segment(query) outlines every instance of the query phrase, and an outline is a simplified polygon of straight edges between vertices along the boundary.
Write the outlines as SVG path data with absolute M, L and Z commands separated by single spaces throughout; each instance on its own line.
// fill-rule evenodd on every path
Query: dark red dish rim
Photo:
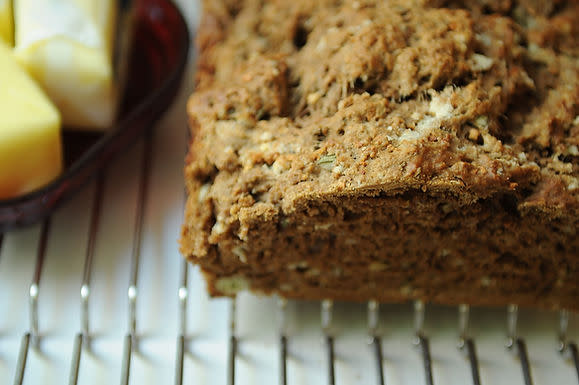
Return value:
M 72 196 L 118 154 L 124 151 L 142 135 L 150 130 L 172 103 L 179 89 L 188 60 L 190 38 L 187 24 L 176 5 L 171 0 L 136 0 L 135 31 L 130 58 L 127 85 L 120 111 L 118 122 L 113 129 L 104 134 L 68 132 L 63 135 L 65 169 L 61 176 L 48 185 L 31 193 L 10 200 L 0 200 L 0 233 L 16 228 L 36 223 L 46 217 Z

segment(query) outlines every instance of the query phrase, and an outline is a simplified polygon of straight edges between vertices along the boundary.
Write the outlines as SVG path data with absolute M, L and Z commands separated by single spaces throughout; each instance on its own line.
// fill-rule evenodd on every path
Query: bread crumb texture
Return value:
M 549 307 L 577 307 L 579 268 L 577 232 L 579 213 L 579 2 L 559 0 L 388 0 L 206 0 L 197 38 L 199 54 L 195 91 L 188 104 L 192 139 L 184 170 L 189 196 L 181 241 L 182 253 L 202 266 L 213 294 L 230 294 L 240 287 L 301 298 L 324 297 L 363 300 L 382 292 L 381 300 L 420 298 L 452 303 L 478 295 L 476 289 L 491 293 L 478 302 L 495 303 L 497 298 L 533 303 Z

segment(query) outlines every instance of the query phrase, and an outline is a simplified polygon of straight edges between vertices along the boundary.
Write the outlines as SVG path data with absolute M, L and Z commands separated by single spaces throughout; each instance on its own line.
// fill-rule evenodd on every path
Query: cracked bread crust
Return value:
M 222 0 L 204 2 L 205 12 L 198 36 L 199 56 L 196 91 L 188 103 L 192 139 L 185 169 L 188 197 L 181 241 L 182 254 L 203 268 L 211 295 L 231 295 L 244 288 L 296 298 L 399 301 L 417 298 L 445 303 L 506 304 L 577 309 L 579 266 L 579 117 L 578 5 L 572 1 L 393 1 Z

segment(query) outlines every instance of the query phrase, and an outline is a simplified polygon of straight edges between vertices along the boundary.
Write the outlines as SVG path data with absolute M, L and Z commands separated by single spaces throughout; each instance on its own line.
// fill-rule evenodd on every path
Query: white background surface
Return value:
M 137 311 L 137 328 L 140 342 L 131 366 L 130 384 L 173 384 L 178 314 L 178 291 L 181 262 L 177 247 L 183 201 L 183 187 L 181 169 L 185 139 L 185 100 L 190 91 L 189 73 L 179 99 L 157 128 L 149 200 L 146 207 L 141 262 L 139 268 Z M 83 351 L 79 384 L 115 384 L 120 382 L 123 335 L 127 332 L 129 266 L 132 244 L 139 162 L 142 147 L 139 143 L 108 170 L 101 224 L 96 245 L 91 287 L 90 320 L 93 341 L 91 349 Z M 94 184 L 92 184 L 54 215 L 40 286 L 39 309 L 40 350 L 30 349 L 24 384 L 68 384 L 74 335 L 80 330 L 80 288 Z M 29 329 L 28 290 L 32 277 L 40 226 L 7 234 L 0 255 L 0 384 L 13 384 L 21 336 Z M 195 269 L 189 278 L 190 298 L 188 302 L 188 340 L 185 361 L 185 384 L 226 384 L 229 300 L 208 300 L 199 273 Z M 277 306 L 274 300 L 242 295 L 238 302 L 239 356 L 237 360 L 237 384 L 275 384 L 278 380 Z M 288 305 L 289 335 L 288 384 L 327 384 L 325 354 L 319 320 L 319 303 L 292 303 Z M 365 329 L 365 305 L 335 304 L 336 354 L 336 384 L 376 384 L 375 365 Z M 412 314 L 410 305 L 383 306 L 381 314 L 386 384 L 424 384 L 424 377 L 419 354 L 412 344 Z M 484 384 L 523 384 L 520 365 L 505 348 L 505 310 L 474 309 L 471 331 L 476 339 Z M 520 317 L 520 333 L 527 340 L 535 384 L 577 384 L 577 377 L 572 366 L 558 355 L 555 348 L 557 319 L 555 314 L 523 311 Z M 426 330 L 431 339 L 435 384 L 470 384 L 468 363 L 456 348 L 456 308 L 427 307 Z M 196 2 L 181 0 L 184 12 L 193 26 L 198 19 Z M 578 339 L 577 319 L 572 317 L 571 335 Z

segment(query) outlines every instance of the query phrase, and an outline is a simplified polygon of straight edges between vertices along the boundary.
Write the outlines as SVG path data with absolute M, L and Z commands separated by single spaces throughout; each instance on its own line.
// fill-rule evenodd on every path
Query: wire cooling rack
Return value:
M 153 258 L 147 239 L 158 237 L 165 228 L 163 224 L 152 231 L 151 225 L 157 222 L 164 203 L 169 203 L 177 213 L 182 206 L 183 196 L 172 195 L 169 202 L 159 202 L 157 198 L 169 199 L 159 181 L 167 179 L 165 156 L 158 156 L 175 137 L 163 138 L 160 130 L 146 136 L 136 149 L 111 170 L 104 170 L 81 196 L 60 215 L 46 220 L 36 229 L 0 237 L 0 263 L 2 277 L 1 322 L 13 318 L 13 308 L 29 316 L 20 334 L 2 333 L 0 344 L 16 337 L 18 348 L 4 351 L 12 365 L 5 365 L 4 372 L 12 372 L 12 379 L 1 378 L 1 384 L 88 383 L 172 383 L 176 384 L 193 383 L 270 383 L 273 377 L 278 384 L 301 383 L 369 383 L 373 384 L 398 383 L 420 384 L 453 383 L 449 376 L 435 375 L 440 359 L 431 352 L 431 343 L 425 327 L 425 303 L 415 302 L 410 310 L 403 306 L 382 306 L 372 300 L 365 307 L 327 302 L 304 304 L 270 299 L 255 312 L 250 301 L 260 301 L 248 295 L 241 299 L 212 301 L 204 297 L 205 304 L 194 306 L 192 292 L 198 297 L 204 296 L 199 274 L 177 256 L 175 243 L 170 257 L 162 254 L 156 263 L 174 265 L 173 271 L 158 275 L 149 271 L 145 282 L 141 266 Z M 570 313 L 562 310 L 554 319 L 552 314 L 525 312 L 528 321 L 537 316 L 540 320 L 531 334 L 543 340 L 538 345 L 541 352 L 551 356 L 539 365 L 540 369 L 555 372 L 556 376 L 541 376 L 544 383 L 577 383 L 579 379 L 579 361 L 577 345 L 569 339 Z M 446 354 L 454 354 L 458 361 L 445 366 L 462 373 L 460 383 L 500 383 L 482 379 L 481 369 L 490 366 L 488 357 L 481 366 L 473 333 L 469 333 L 470 307 L 462 304 L 455 314 L 454 336 L 446 336 Z M 494 361 L 504 361 L 519 374 L 505 372 L 506 383 L 534 384 L 533 357 L 518 329 L 519 308 L 511 304 L 504 313 L 503 339 L 494 339 L 500 355 Z M 138 328 L 145 319 L 139 313 L 138 306 L 155 306 L 154 301 L 166 302 L 168 298 L 158 297 L 151 299 L 144 289 L 155 279 L 164 286 L 174 286 L 168 318 L 172 320 L 169 333 L 174 335 L 151 349 L 158 355 L 171 356 L 170 363 L 159 364 L 147 359 L 143 344 L 152 338 Z M 221 306 L 212 316 L 216 324 L 205 329 L 208 335 L 217 327 L 223 332 L 217 339 L 213 360 L 222 364 L 213 370 L 221 374 L 219 381 L 209 380 L 200 381 L 199 368 L 191 367 L 185 370 L 188 361 L 207 360 L 203 349 L 195 355 L 191 348 L 203 335 L 190 332 L 189 327 L 213 301 Z M 113 222 L 120 222 L 125 248 L 111 264 L 121 272 L 112 288 L 97 284 L 95 273 L 99 247 L 111 252 L 107 245 L 115 238 L 104 230 L 112 226 Z M 259 342 L 259 336 L 245 336 L 237 330 L 244 306 L 252 321 L 259 323 L 275 336 L 259 353 L 248 354 L 243 348 Z M 337 367 L 348 360 L 348 354 L 337 354 L 336 346 L 354 328 L 359 343 L 345 341 L 346 350 L 365 355 L 363 368 L 342 378 Z M 68 340 L 67 349 L 44 349 L 52 335 L 43 329 L 47 308 L 41 309 L 42 301 L 50 301 L 58 310 L 47 318 L 68 325 L 57 340 Z M 395 364 L 401 347 L 400 336 L 415 354 L 408 369 L 417 374 L 412 378 L 388 379 L 390 364 Z M 116 325 L 116 333 L 96 332 L 92 315 L 96 313 L 107 316 L 109 312 L 121 313 L 127 325 Z M 57 275 L 56 281 L 65 280 L 68 287 L 76 280 L 76 300 L 59 299 L 59 291 L 71 292 L 68 288 L 44 286 L 49 274 Z M 106 302 L 93 300 L 93 290 L 113 290 L 114 297 L 124 299 L 120 312 Z M 115 357 L 109 365 L 95 354 L 95 345 L 111 337 Z M 293 378 L 307 359 L 313 361 L 310 369 L 319 373 L 318 379 Z M 343 307 L 342 311 L 355 312 L 360 316 L 357 322 L 345 321 L 340 327 L 334 306 Z M 20 270 L 26 264 L 32 280 L 23 288 Z M 309 347 L 290 349 L 294 341 L 306 336 Z M 251 355 L 270 357 L 265 364 L 251 364 Z M 170 229 L 176 239 L 180 215 L 174 215 Z M 437 307 L 436 312 L 446 318 L 457 310 Z M 255 370 L 269 371 L 269 378 L 258 381 L 255 377 Z M 24 290 L 26 302 L 16 301 L 11 292 Z M 318 359 L 299 357 L 310 349 L 317 350 Z M 479 314 L 490 313 L 496 323 L 501 311 L 482 310 Z M 433 333 L 446 324 L 440 320 L 430 327 Z M 122 201 L 120 206 L 107 204 L 106 198 Z M 97 378 L 100 371 L 109 371 L 109 379 Z M 124 211 L 128 202 L 135 202 L 128 216 Z M 77 311 L 58 311 L 63 307 L 70 307 L 72 301 Z M 162 165 L 153 176 L 154 161 L 161 161 Z M 546 321 L 549 317 L 555 320 L 549 329 L 545 330 Z M 68 263 L 76 265 L 74 274 L 64 266 Z M 64 250 L 70 255 L 63 259 L 55 256 Z M 197 361 L 198 367 L 211 367 L 211 363 Z M 399 320 L 384 319 L 384 314 L 393 314 Z M 52 363 L 57 356 L 65 365 Z M 166 372 L 161 376 L 153 374 L 157 369 Z M 3 248 L 4 238 L 13 242 Z M 52 243 L 57 243 L 57 250 L 51 250 Z M 108 222 L 103 224 L 103 216 L 108 215 Z M 82 363 L 92 361 L 93 368 Z M 177 175 L 167 178 L 176 181 Z M 192 279 L 198 283 L 192 288 Z
M 185 87 L 176 104 L 156 130 L 104 172 L 71 202 L 37 227 L 0 235 L 0 384 L 273 384 L 535 384 L 578 384 L 579 364 L 577 344 L 578 326 L 574 314 L 519 310 L 515 304 L 504 309 L 471 309 L 465 305 L 456 308 L 427 306 L 423 303 L 393 305 L 298 302 L 241 295 L 235 300 L 207 298 L 199 272 L 181 260 L 176 249 L 183 203 L 180 148 L 185 141 L 185 100 L 191 90 Z M 181 2 L 193 21 L 196 3 Z
M 121 161 L 103 172 L 74 202 L 36 228 L 0 236 L 0 329 L 0 347 L 4 376 L 0 380 L 1 384 L 161 383 L 225 383 L 311 383 L 430 384 L 439 383 L 501 383 L 496 379 L 504 376 L 503 383 L 533 384 L 536 371 L 543 383 L 578 383 L 579 363 L 577 345 L 570 340 L 570 314 L 564 310 L 558 314 L 526 312 L 524 321 L 531 324 L 532 352 L 518 329 L 519 308 L 513 304 L 505 310 L 478 310 L 478 316 L 493 318 L 478 325 L 479 332 L 469 333 L 471 310 L 467 305 L 452 308 L 435 308 L 436 321 L 430 325 L 430 332 L 435 335 L 441 330 L 454 330 L 436 342 L 446 347 L 433 353 L 425 322 L 428 318 L 424 302 L 415 302 L 412 307 L 388 305 L 383 307 L 372 301 L 365 307 L 324 301 L 319 304 L 257 299 L 247 295 L 237 300 L 210 300 L 205 297 L 199 274 L 178 256 L 176 243 L 183 201 L 180 177 L 180 152 L 167 157 L 167 150 L 184 139 L 168 128 L 184 120 L 178 112 L 183 106 L 185 95 L 156 133 L 151 133 Z M 501 332 L 485 336 L 495 344 L 481 364 L 474 336 L 486 328 Z M 140 327 L 156 315 L 159 303 L 165 304 L 166 313 L 150 331 L 164 330 L 168 333 L 159 342 Z M 192 332 L 189 327 L 202 318 L 209 318 L 210 325 L 200 332 Z M 391 378 L 401 357 L 405 357 L 407 375 Z M 487 371 L 501 361 L 510 368 L 493 378 Z M 103 330 L 92 324 L 106 324 L 109 318 L 126 318 Z M 203 339 L 217 330 L 212 346 L 203 346 Z M 168 358 L 163 364 L 147 358 L 150 353 Z M 439 364 L 460 374 L 437 373 Z M 108 271 L 98 267 L 99 257 L 108 260 Z M 108 361 L 99 357 L 98 350 L 107 352 L 114 358 Z M 149 290 L 151 285 L 164 288 L 160 296 Z M 106 300 L 94 298 L 97 291 L 109 293 Z M 219 380 L 199 375 L 213 370 Z M 364 357 L 359 368 L 355 368 L 356 354 Z M 139 307 L 149 307 L 148 316 L 138 312 Z M 269 342 L 263 345 L 262 334 L 270 334 Z M 257 378 L 259 370 L 269 372 L 265 378 Z M 258 325 L 248 334 L 247 322 Z M 109 246 L 120 241 L 124 246 L 116 249 Z M 251 362 L 259 356 L 266 357 L 264 362 Z M 201 341 L 196 354 L 192 352 L 197 341 Z M 64 326 L 54 334 L 55 323 Z M 532 355 L 538 352 L 542 358 L 536 361 Z M 251 352 L 250 345 L 257 345 L 258 351 Z M 160 271 L 164 265 L 172 265 L 171 269 Z M 98 344 L 110 344 L 104 351 Z M 445 363 L 449 355 L 455 359 Z M 318 374 L 310 378 L 308 371 Z

